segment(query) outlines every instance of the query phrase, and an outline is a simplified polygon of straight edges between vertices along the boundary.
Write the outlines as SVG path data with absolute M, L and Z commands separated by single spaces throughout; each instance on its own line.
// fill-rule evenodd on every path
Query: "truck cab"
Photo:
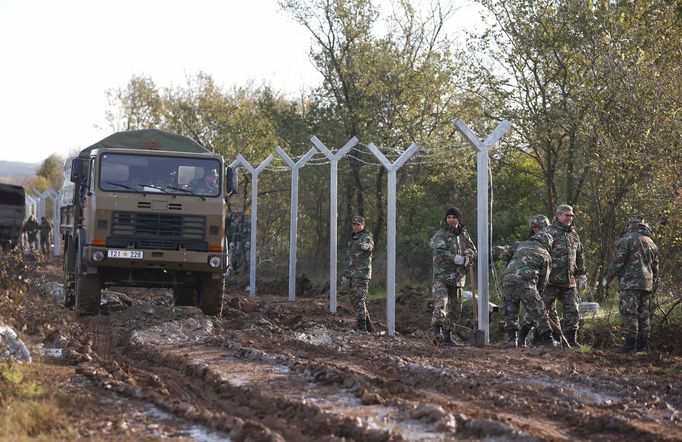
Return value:
M 188 138 L 162 130 L 148 129 L 117 133 L 84 150 L 71 161 L 69 198 L 62 211 L 70 214 L 61 228 L 65 248 L 64 273 L 67 305 L 74 306 L 80 314 L 98 314 L 101 300 L 101 289 L 105 287 L 158 287 L 173 289 L 175 305 L 198 305 L 205 314 L 220 315 L 222 308 L 222 296 L 228 255 L 225 237 L 226 197 L 231 190 L 231 171 L 225 167 L 223 158 Z

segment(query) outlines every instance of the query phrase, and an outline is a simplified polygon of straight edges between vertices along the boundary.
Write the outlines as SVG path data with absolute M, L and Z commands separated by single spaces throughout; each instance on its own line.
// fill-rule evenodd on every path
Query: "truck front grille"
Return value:
M 206 221 L 205 216 L 187 215 L 177 215 L 130 212 L 113 212 L 112 217 L 112 226 L 111 237 L 130 238 L 138 241 L 143 240 L 157 241 L 172 240 L 201 240 L 205 239 Z

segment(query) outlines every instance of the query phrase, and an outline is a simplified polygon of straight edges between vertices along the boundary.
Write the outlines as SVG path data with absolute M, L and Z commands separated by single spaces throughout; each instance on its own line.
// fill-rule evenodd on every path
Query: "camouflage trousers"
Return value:
M 576 287 L 564 287 L 549 285 L 542 297 L 548 315 L 550 326 L 555 333 L 560 331 L 552 324 L 561 325 L 563 332 L 567 335 L 578 330 L 579 322 L 578 301 L 578 293 Z M 559 322 L 558 315 L 556 308 L 556 302 L 557 300 L 563 304 L 563 321 Z
M 368 279 L 360 278 L 349 278 L 349 295 L 352 306 L 356 314 L 357 320 L 364 321 L 369 315 L 366 305 L 367 294 L 368 290 Z
M 520 303 L 524 305 L 525 315 L 523 321 L 535 327 L 537 333 L 540 335 L 551 329 L 545 306 L 543 301 L 535 287 L 518 287 L 505 285 L 503 288 L 503 311 L 505 315 L 505 330 L 508 332 L 514 332 L 518 331 L 518 319 L 520 308 Z
M 43 254 L 47 255 L 50 251 L 49 235 L 46 236 L 41 234 L 40 237 L 40 247 Z
M 649 320 L 650 314 L 650 308 L 651 292 L 638 290 L 623 290 L 619 292 L 619 309 L 622 326 L 622 330 L 624 337 L 628 337 L 635 338 L 639 335 L 648 338 L 650 331 L 650 324 Z
M 446 283 L 442 280 L 435 280 L 432 287 L 432 292 L 434 299 L 434 307 L 432 316 L 431 325 L 438 325 L 447 330 L 453 330 L 455 325 L 460 318 L 462 309 L 462 288 L 451 285 Z

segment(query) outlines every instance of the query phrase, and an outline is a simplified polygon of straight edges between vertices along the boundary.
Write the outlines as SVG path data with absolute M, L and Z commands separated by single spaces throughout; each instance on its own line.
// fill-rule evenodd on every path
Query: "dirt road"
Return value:
M 135 295 L 133 305 L 110 304 L 108 315 L 79 319 L 82 332 L 70 340 L 66 354 L 79 362 L 78 371 L 100 386 L 149 403 L 166 412 L 213 428 L 230 440 L 286 440 L 291 441 L 356 440 L 360 441 L 534 440 L 682 440 L 682 358 L 657 353 L 624 355 L 596 350 L 586 353 L 561 350 L 462 347 L 450 349 L 432 347 L 419 323 L 428 324 L 419 302 L 399 301 L 399 333 L 395 337 L 354 332 L 351 311 L 341 306 L 337 315 L 330 314 L 323 298 L 308 298 L 289 303 L 285 297 L 227 295 L 223 319 L 205 317 L 196 307 L 171 307 L 168 293 Z M 382 316 L 381 303 L 369 306 L 376 319 Z

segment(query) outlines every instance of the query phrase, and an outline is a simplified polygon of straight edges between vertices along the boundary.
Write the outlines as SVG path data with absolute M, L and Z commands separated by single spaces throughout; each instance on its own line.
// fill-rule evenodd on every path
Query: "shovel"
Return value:
M 474 326 L 470 333 L 468 337 L 470 343 L 477 347 L 481 347 L 485 346 L 485 336 L 484 331 L 478 329 L 478 307 L 476 291 L 476 281 L 474 273 L 473 266 L 468 267 L 470 283 L 472 291 L 472 308 L 474 323 L 473 321 Z

